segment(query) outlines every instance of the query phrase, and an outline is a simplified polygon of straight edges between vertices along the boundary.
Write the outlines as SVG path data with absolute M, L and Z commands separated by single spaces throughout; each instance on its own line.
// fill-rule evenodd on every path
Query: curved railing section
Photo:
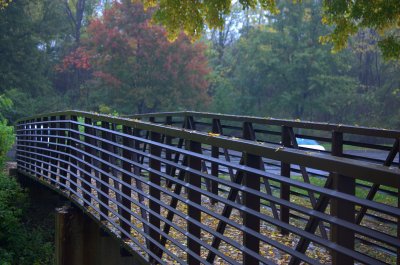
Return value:
M 96 218 L 148 262 L 164 264 L 212 264 L 216 263 L 235 264 L 297 264 L 304 262 L 311 264 L 331 263 L 336 264 L 393 264 L 397 262 L 400 247 L 398 193 L 400 182 L 400 172 L 395 161 L 399 151 L 399 132 L 382 130 L 380 136 L 377 129 L 371 129 L 365 136 L 371 137 L 381 137 L 394 142 L 392 146 L 370 142 L 367 147 L 378 146 L 387 154 L 386 163 L 379 164 L 379 160 L 360 156 L 345 156 L 344 143 L 356 140 L 344 138 L 343 126 L 329 127 L 324 136 L 308 135 L 292 130 L 298 125 L 304 130 L 314 130 L 314 126 L 307 127 L 307 123 L 276 124 L 281 128 L 270 135 L 274 140 L 257 138 L 261 130 L 273 131 L 245 117 L 235 120 L 242 125 L 223 124 L 213 116 L 210 130 L 198 120 L 196 129 L 194 115 L 179 115 L 183 126 L 175 126 L 170 115 L 159 116 L 166 121 L 158 124 L 153 114 L 150 122 L 72 111 L 41 115 L 21 120 L 17 124 L 17 153 L 18 171 L 39 181 L 61 192 Z M 329 151 L 318 151 L 301 147 L 296 140 L 300 136 L 329 139 L 331 146 Z M 377 188 L 371 197 L 372 187 Z

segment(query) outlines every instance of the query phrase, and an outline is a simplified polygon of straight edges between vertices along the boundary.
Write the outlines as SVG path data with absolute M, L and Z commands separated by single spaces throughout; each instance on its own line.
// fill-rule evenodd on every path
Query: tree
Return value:
M 232 0 L 219 0 L 197 1 L 186 0 L 182 1 L 154 0 L 142 0 L 146 8 L 151 7 L 158 7 L 154 15 L 154 19 L 165 26 L 171 39 L 177 38 L 181 31 L 196 39 L 200 37 L 203 31 L 205 24 L 211 28 L 223 28 L 226 15 L 230 13 L 232 8 Z M 238 2 L 242 5 L 243 9 L 260 7 L 273 13 L 277 12 L 275 0 L 241 0 Z
M 207 93 L 208 84 L 205 78 L 209 71 L 204 53 L 205 46 L 201 43 L 192 44 L 186 36 L 181 34 L 174 43 L 167 40 L 165 30 L 159 26 L 151 25 L 149 21 L 151 12 L 144 12 L 142 4 L 133 4 L 128 1 L 114 3 L 110 9 L 104 11 L 103 16 L 92 20 L 88 28 L 88 36 L 82 43 L 80 54 L 68 62 L 64 59 L 64 69 L 90 67 L 91 75 L 87 81 L 87 87 L 91 87 L 96 90 L 91 96 L 87 93 L 87 102 L 94 102 L 98 106 L 104 104 L 122 113 L 154 111 L 169 109 L 187 108 L 189 107 L 195 109 L 205 105 L 209 101 Z M 88 64 L 82 61 L 89 57 Z M 88 106 L 91 109 L 97 106 Z
M 352 57 L 348 50 L 345 54 L 333 54 L 329 51 L 330 47 L 320 45 L 318 39 L 320 35 L 327 32 L 326 26 L 316 22 L 321 19 L 321 5 L 314 1 L 303 1 L 302 5 L 294 4 L 290 1 L 282 1 L 278 7 L 280 11 L 278 15 L 272 16 L 269 22 L 265 25 L 259 25 L 254 27 L 241 37 L 231 50 L 230 63 L 231 67 L 230 82 L 220 82 L 220 87 L 216 88 L 216 95 L 214 99 L 219 102 L 218 107 L 233 106 L 228 112 L 255 115 L 330 121 L 342 121 L 343 115 L 354 103 L 357 86 L 357 80 L 353 75 L 349 66 Z M 234 101 L 228 104 L 229 99 Z M 229 92 L 229 97 L 225 94 Z M 224 99 L 225 103 L 221 104 Z
M 342 0 L 338 1 L 327 0 L 323 0 L 324 12 L 322 22 L 326 24 L 333 25 L 335 28 L 333 32 L 322 37 L 321 41 L 328 42 L 333 42 L 335 51 L 346 47 L 348 37 L 357 33 L 359 29 L 370 28 L 374 30 L 380 34 L 381 38 L 379 45 L 383 53 L 386 58 L 400 58 L 400 36 L 399 32 L 400 14 L 400 3 L 398 0 L 376 1 L 363 0 L 349 1 Z M 145 4 L 145 6 L 158 7 L 154 15 L 154 19 L 166 26 L 171 38 L 176 38 L 181 30 L 195 38 L 199 38 L 205 25 L 211 28 L 223 28 L 225 15 L 231 11 L 232 5 L 232 0 L 223 0 L 193 1 L 187 0 L 183 1 L 153 0 L 142 0 Z M 244 9 L 254 9 L 260 7 L 274 15 L 278 13 L 277 0 L 240 0 L 239 2 Z
M 22 116 L 54 110 L 61 108 L 65 108 L 65 104 L 58 104 L 66 101 L 60 101 L 53 84 L 55 75 L 54 67 L 66 48 L 70 47 L 71 39 L 70 29 L 62 1 L 46 0 L 21 0 L 13 1 L 4 9 L 0 11 L 0 93 L 5 95 L 13 101 L 15 107 L 3 114 L 12 122 Z

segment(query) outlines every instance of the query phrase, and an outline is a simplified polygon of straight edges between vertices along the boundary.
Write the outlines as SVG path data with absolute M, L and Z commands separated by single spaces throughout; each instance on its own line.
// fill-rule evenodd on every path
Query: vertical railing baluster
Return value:
M 133 161 L 140 163 L 142 163 L 143 162 L 142 157 L 141 155 L 137 153 L 132 153 Z M 141 147 L 141 142 L 137 140 L 134 140 L 133 146 L 135 150 L 142 151 L 143 151 Z M 137 166 L 133 166 L 133 171 L 136 176 L 140 176 L 142 170 L 143 169 Z M 142 138 L 140 129 L 134 128 L 133 131 L 133 135 L 138 138 Z M 141 181 L 137 182 L 141 185 Z
M 212 162 L 211 165 L 211 175 L 217 178 L 219 177 L 219 164 L 214 162 Z M 212 133 L 219 134 L 219 123 L 220 123 L 219 119 L 213 119 L 212 122 Z M 211 149 L 211 156 L 218 159 L 219 157 L 219 147 L 217 146 L 212 146 Z M 211 184 L 211 192 L 216 195 L 218 195 L 218 182 L 214 181 L 212 181 Z M 211 201 L 212 204 L 215 204 L 217 200 L 213 199 Z
M 78 153 L 75 149 L 79 147 L 78 143 L 75 141 L 77 137 L 79 137 L 77 133 L 76 132 L 78 129 L 78 125 L 74 122 L 78 122 L 77 116 L 73 115 L 71 117 L 70 115 L 69 136 L 69 141 L 68 139 L 69 147 L 69 151 L 70 159 L 69 157 L 70 165 L 70 187 L 72 191 L 77 192 L 78 183 L 77 178 L 78 170 L 79 166 L 78 162 L 76 158 L 78 154 Z
M 84 180 L 88 183 L 83 183 L 84 198 L 87 202 L 83 204 L 88 207 L 91 202 L 91 187 L 88 185 L 91 184 L 92 176 L 92 168 L 91 166 L 92 162 L 92 158 L 88 155 L 92 154 L 92 148 L 88 145 L 90 145 L 94 142 L 91 138 L 90 135 L 94 135 L 93 134 L 94 129 L 89 126 L 92 126 L 92 120 L 89 118 L 85 117 L 84 122 L 85 126 L 84 127 L 84 131 L 85 135 L 84 140 L 85 144 L 84 149 L 85 154 L 84 157 L 85 164 L 84 169 L 86 173 L 84 175 Z
M 341 199 L 332 198 L 330 210 L 331 210 L 331 215 L 349 222 L 354 223 L 355 219 L 355 206 L 353 202 L 349 202 Z M 332 224 L 330 229 L 331 235 L 331 241 L 339 245 L 352 250 L 354 249 L 354 242 L 355 236 L 353 230 L 334 224 Z M 338 191 L 352 195 L 355 195 L 355 179 L 350 177 L 341 175 L 333 172 L 333 188 Z M 343 155 L 343 133 L 334 131 L 332 137 L 332 154 L 339 156 Z M 355 260 L 351 257 L 343 254 L 332 249 L 332 264 L 336 265 L 349 264 L 353 264 Z
M 102 152 L 97 148 L 102 148 L 102 143 L 100 140 L 102 136 L 102 131 L 98 128 L 101 127 L 101 123 L 98 119 L 93 119 L 92 121 L 93 127 L 93 131 L 92 133 L 93 137 L 91 141 L 91 145 L 94 147 L 91 151 L 91 154 L 94 156 L 92 160 L 93 172 L 93 176 L 95 180 L 96 189 L 100 189 L 101 187 L 101 172 L 100 172 L 102 165 L 101 160 L 101 156 Z M 97 193 L 97 197 L 99 197 L 98 195 Z
M 29 133 L 30 135 L 30 128 L 28 123 L 30 122 L 28 121 L 24 121 L 23 126 L 24 130 L 25 128 L 25 133 L 23 139 L 25 140 L 24 143 L 25 146 L 23 150 L 24 150 L 24 154 L 25 160 L 24 158 L 26 168 L 23 170 L 28 171 L 29 171 L 30 167 L 29 163 L 30 149 L 30 144 L 29 142 L 30 138 Z
M 256 195 L 249 192 L 243 192 L 243 205 L 247 208 L 255 211 L 260 213 L 260 197 Z M 260 219 L 256 216 L 247 212 L 243 212 L 243 225 L 248 229 L 254 231 L 252 232 L 260 233 Z M 260 176 L 253 173 L 248 172 L 244 172 L 243 185 L 250 189 L 260 191 Z M 259 253 L 260 243 L 260 239 L 246 232 L 247 230 L 243 232 L 243 246 L 257 253 Z M 255 168 L 260 169 L 261 162 L 261 157 L 253 154 L 245 153 L 244 156 L 244 162 L 247 167 Z M 243 256 L 243 264 L 251 265 L 259 263 L 258 259 L 253 255 L 248 253 L 244 251 Z
M 149 147 L 151 156 L 160 157 L 161 155 L 161 148 L 157 145 L 161 140 L 161 134 L 154 132 L 150 132 L 150 139 L 152 142 Z M 149 216 L 149 220 L 150 224 L 154 226 L 156 229 L 150 228 L 149 233 L 150 237 L 159 242 L 160 240 L 160 236 L 159 232 L 160 228 L 160 219 L 154 214 L 150 213 Z M 149 179 L 151 183 L 157 186 L 161 186 L 161 180 L 159 174 L 154 172 L 150 172 Z M 154 171 L 161 171 L 161 162 L 153 158 L 149 158 L 149 164 L 150 168 Z M 160 201 L 160 190 L 156 187 L 149 186 L 149 191 L 150 197 Z M 157 214 L 160 214 L 160 205 L 152 200 L 149 200 L 149 206 L 150 210 Z M 159 253 L 159 248 L 154 244 L 150 242 L 150 250 L 155 254 Z M 153 259 L 150 260 L 153 261 Z
M 123 172 L 122 177 L 122 181 L 124 185 L 122 185 L 121 190 L 123 194 L 130 198 L 131 196 L 131 190 L 129 187 L 132 183 L 132 178 L 127 173 Z M 122 210 L 122 217 L 128 221 L 120 220 L 121 227 L 123 231 L 125 231 L 129 235 L 131 230 L 130 226 L 130 222 L 131 218 L 129 212 L 125 210 Z M 132 139 L 124 136 L 122 140 L 123 147 L 133 147 Z M 122 205 L 130 210 L 131 208 L 131 201 L 124 196 L 122 196 Z M 123 149 L 122 154 L 123 158 L 130 160 L 132 159 L 132 155 L 129 150 Z M 122 161 L 122 167 L 126 172 L 131 172 L 131 164 L 126 161 Z M 132 135 L 132 128 L 127 126 L 123 126 L 122 130 L 125 135 Z M 124 239 L 128 238 L 127 234 L 121 233 L 121 237 Z
M 35 163 L 35 171 L 36 177 L 41 177 L 40 173 L 41 171 L 42 162 L 41 161 L 42 158 L 40 149 L 37 148 L 41 146 L 40 140 L 41 142 L 41 138 L 40 136 L 41 132 L 40 127 L 41 118 L 37 118 L 36 120 L 35 118 L 35 123 L 34 127 L 35 129 L 34 133 L 36 136 L 34 137 L 35 141 L 34 145 L 35 147 L 35 156 L 34 156 L 36 160 Z
M 110 156 L 110 163 L 115 166 L 119 166 L 118 160 L 115 155 L 119 155 L 118 154 L 119 148 L 116 147 L 117 141 L 118 141 L 116 133 L 118 131 L 117 124 L 113 123 L 111 124 L 110 125 L 110 129 L 113 131 L 110 136 L 110 141 L 114 144 L 110 144 L 110 153 L 115 154 Z M 119 215 L 121 215 L 122 211 L 121 206 L 122 202 L 121 191 L 121 186 L 119 181 L 115 180 L 113 180 L 113 185 L 115 190 L 116 190 L 115 194 L 117 202 L 117 210 Z M 116 179 L 120 180 L 120 176 L 119 172 L 116 168 L 112 167 L 111 170 L 112 176 Z
M 172 161 L 172 151 L 168 149 L 166 150 L 165 151 L 165 158 L 170 161 Z M 165 144 L 169 145 L 170 147 L 172 144 L 172 137 L 168 135 L 166 135 L 165 138 Z M 165 120 L 165 124 L 168 125 L 172 125 L 172 116 L 167 116 Z M 172 169 L 171 165 L 167 164 L 165 167 L 165 172 L 168 174 L 170 174 L 172 170 Z M 171 181 L 167 180 L 167 186 L 170 186 L 170 182 Z
M 49 144 L 48 140 L 49 138 L 48 133 L 49 135 L 48 128 L 49 126 L 48 119 L 49 121 L 48 117 L 43 117 L 42 122 L 43 120 L 41 136 L 42 135 L 41 139 L 42 145 L 41 145 L 45 150 L 42 151 L 43 156 L 44 155 L 42 159 L 43 163 L 42 165 L 43 169 L 43 175 L 45 176 L 45 180 L 48 181 L 49 175 L 49 168 L 50 158 L 49 160 L 50 152 L 48 151 L 49 149 Z
M 99 219 L 102 221 L 106 220 L 104 216 L 108 216 L 110 211 L 106 208 L 109 206 L 109 202 L 108 198 L 109 194 L 109 178 L 107 174 L 106 176 L 106 173 L 110 173 L 110 167 L 105 163 L 109 162 L 110 158 L 109 153 L 108 155 L 105 151 L 109 151 L 109 147 L 107 143 L 103 141 L 101 141 L 101 147 L 102 151 L 100 156 L 102 161 L 101 166 L 101 170 L 103 171 L 100 175 L 102 182 L 105 182 L 100 184 L 101 190 L 104 194 L 105 195 L 101 194 L 99 196 L 101 202 L 100 206 L 100 210 L 102 214 Z M 101 131 L 101 136 L 103 140 L 107 140 L 110 139 L 109 134 L 106 130 L 108 130 L 110 126 L 108 122 L 102 121 L 100 126 L 104 129 L 106 129 Z
M 36 132 L 35 131 L 35 123 L 34 125 L 35 120 L 33 119 L 29 121 L 30 123 L 30 140 L 31 142 L 29 143 L 30 149 L 30 164 L 31 174 L 34 175 L 35 175 L 36 170 L 35 165 L 35 152 L 36 152 L 34 140 L 35 142 L 36 138 L 35 136 L 34 136 Z
M 27 171 L 29 171 L 30 166 L 29 163 L 29 158 L 30 150 L 29 145 L 30 147 L 29 141 L 30 139 L 29 134 L 30 134 L 29 130 L 29 126 L 27 123 L 30 121 L 24 121 L 22 124 L 22 125 L 24 129 L 23 142 L 25 146 L 23 149 L 23 153 L 24 159 L 23 158 L 25 168 L 22 170 Z
M 67 135 L 66 127 L 67 119 L 66 121 L 66 116 L 62 115 L 59 118 L 60 122 L 59 123 L 59 127 L 60 129 L 57 134 L 58 136 L 59 152 L 60 152 L 59 156 L 60 164 L 59 176 L 61 187 L 59 188 L 64 189 L 65 189 L 66 181 L 66 179 L 68 175 L 68 164 L 64 161 L 67 161 L 67 149 L 65 145 L 66 145 L 66 133 Z
M 188 167 L 194 170 L 201 171 L 202 167 L 201 159 L 193 156 L 189 156 L 188 161 Z M 191 173 L 187 173 L 186 178 L 189 184 L 196 187 L 201 188 L 201 177 L 195 174 Z M 188 189 L 188 200 L 193 203 L 201 205 L 201 195 L 199 192 L 192 189 Z M 188 232 L 196 238 L 200 238 L 201 234 L 201 230 L 199 226 L 189 221 L 187 222 Z M 188 216 L 196 221 L 201 222 L 201 211 L 195 207 L 188 205 Z M 201 143 L 193 141 L 186 141 L 186 149 L 190 150 L 191 152 L 200 153 L 202 152 Z M 187 243 L 189 249 L 194 253 L 200 257 L 200 244 L 195 241 L 195 240 L 188 238 Z M 187 255 L 188 264 L 195 265 L 200 263 L 196 258 L 189 254 Z
M 148 214 L 145 208 L 145 198 L 142 194 L 138 193 L 137 195 L 139 200 L 140 206 L 140 210 L 141 216 L 144 221 L 142 223 L 144 232 L 149 235 L 149 227 L 146 222 L 148 221 Z M 141 176 L 141 168 L 135 165 L 133 167 L 133 174 L 138 178 L 142 177 Z M 131 158 L 133 162 L 140 163 L 140 155 L 135 152 L 131 153 Z M 136 140 L 133 140 L 133 148 L 138 151 L 141 151 L 140 145 L 140 141 Z M 139 191 L 143 191 L 142 182 L 138 180 L 135 180 L 135 184 L 137 188 Z M 133 136 L 140 138 L 141 131 L 137 128 L 133 129 Z M 147 248 L 150 249 L 149 241 L 147 238 L 145 239 Z
M 285 126 L 282 126 L 281 137 L 281 143 L 283 147 L 289 147 L 291 146 L 290 135 L 289 127 Z M 281 183 L 280 196 L 280 198 L 285 200 L 290 201 L 290 185 Z M 280 220 L 286 223 L 290 223 L 289 222 L 290 215 L 289 208 L 282 206 L 281 205 L 280 214 Z M 287 163 L 281 162 L 281 176 L 285 177 L 290 178 L 290 169 L 291 165 Z M 289 232 L 285 231 L 287 230 L 281 229 L 281 233 L 283 234 L 287 234 Z
M 24 148 L 25 156 L 24 160 L 25 162 L 25 171 L 29 171 L 30 167 L 30 158 L 29 160 L 30 154 L 30 144 L 29 142 L 30 138 L 29 133 L 30 135 L 30 125 L 26 123 L 29 123 L 29 121 L 25 121 L 24 124 L 25 131 L 24 140 L 25 140 L 24 143 L 26 147 Z
M 57 142 L 57 133 L 56 128 L 57 126 L 56 121 L 57 117 L 55 116 L 51 116 L 50 118 L 49 135 L 50 133 L 49 140 L 50 145 L 50 150 L 58 150 L 58 148 L 56 144 Z M 56 176 L 57 168 L 57 162 L 59 162 L 55 159 L 51 159 L 50 162 L 51 166 L 50 169 L 51 173 L 50 176 L 51 180 L 51 184 L 55 186 L 56 184 L 56 180 L 57 174 Z M 50 156 L 53 158 L 57 158 L 57 153 L 50 151 Z

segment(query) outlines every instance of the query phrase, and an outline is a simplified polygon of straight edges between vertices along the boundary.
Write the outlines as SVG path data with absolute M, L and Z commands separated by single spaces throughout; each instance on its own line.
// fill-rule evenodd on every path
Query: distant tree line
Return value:
M 0 11 L 0 95 L 12 101 L 13 107 L 3 111 L 3 115 L 11 122 L 22 116 L 55 110 L 76 109 L 122 114 L 189 109 L 261 116 L 333 122 L 393 128 L 400 128 L 399 110 L 400 92 L 399 60 L 394 56 L 385 56 L 393 60 L 384 60 L 382 45 L 386 38 L 379 29 L 385 21 L 367 21 L 353 26 L 352 30 L 339 36 L 353 36 L 346 42 L 320 43 L 327 41 L 327 36 L 336 37 L 337 24 L 329 14 L 344 12 L 364 19 L 368 9 L 397 10 L 398 5 L 391 1 L 384 2 L 390 6 L 378 7 L 360 2 L 358 6 L 329 6 L 330 1 L 248 1 L 243 1 L 227 6 L 228 1 L 215 1 L 217 9 L 198 21 L 194 15 L 189 22 L 186 14 L 178 13 L 191 8 L 181 8 L 177 14 L 165 1 L 145 1 L 145 7 L 138 1 L 74 0 L 56 1 L 48 0 L 10 1 Z M 183 19 L 171 29 L 173 20 L 169 16 L 177 16 Z M 169 33 L 154 21 L 166 22 Z M 391 35 L 396 36 L 398 29 L 392 27 Z M 198 10 L 202 12 L 212 9 L 202 6 Z M 192 41 L 195 34 L 198 40 Z M 189 33 L 188 38 L 182 31 Z

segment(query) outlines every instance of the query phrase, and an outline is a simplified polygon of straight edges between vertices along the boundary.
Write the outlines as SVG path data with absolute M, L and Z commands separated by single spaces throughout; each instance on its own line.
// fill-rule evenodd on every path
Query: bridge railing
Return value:
M 97 218 L 149 262 L 167 264 L 174 262 L 185 264 L 211 264 L 215 263 L 244 264 L 306 263 L 315 264 L 331 262 L 335 264 L 374 264 L 397 263 L 400 249 L 398 195 L 400 176 L 400 169 L 377 164 L 373 161 L 342 157 L 344 141 L 342 127 L 331 131 L 332 153 L 298 149 L 289 130 L 282 128 L 282 143 L 271 143 L 267 141 L 256 141 L 253 121 L 243 120 L 241 138 L 222 135 L 221 131 L 201 132 L 194 130 L 192 118 L 186 116 L 184 129 L 148 122 L 73 111 L 36 116 L 19 121 L 17 125 L 17 159 L 18 171 L 60 191 Z M 393 195 L 368 199 L 356 184 L 382 187 Z M 394 151 L 388 150 L 392 161 L 398 153 L 398 134 L 394 134 Z M 312 181 L 311 168 L 315 174 L 325 176 L 324 183 Z M 280 166 L 279 172 L 269 170 L 271 164 Z M 297 171 L 290 165 L 298 165 Z M 383 138 L 388 131 L 382 131 Z M 308 125 L 300 125 L 306 130 Z
M 389 167 L 399 167 L 399 147 L 400 131 L 339 124 L 294 120 L 290 120 L 210 113 L 189 111 L 173 112 L 138 114 L 129 116 L 129 117 L 154 123 L 186 128 L 228 136 L 242 138 L 242 132 L 245 126 L 251 126 L 253 133 L 252 140 L 262 143 L 272 143 L 298 149 L 315 151 L 316 147 L 322 152 L 342 157 L 379 164 Z M 294 164 L 289 165 L 275 161 L 267 161 L 267 166 L 285 176 L 301 176 L 300 180 L 310 183 L 310 177 L 320 182 L 325 182 L 328 176 L 326 172 L 322 172 Z M 381 185 L 356 181 L 356 188 L 366 191 L 366 199 L 371 200 L 380 196 L 389 196 L 393 199 L 397 198 L 397 193 Z M 366 208 L 362 207 L 356 218 L 356 223 L 360 223 L 365 215 L 370 215 Z M 338 151 L 334 138 L 340 134 L 342 149 Z M 316 140 L 324 146 L 315 146 L 308 140 Z M 229 154 L 230 158 L 239 159 L 235 154 Z M 221 155 L 227 155 L 225 150 Z M 286 196 L 292 194 L 297 192 L 290 192 Z M 214 154 L 219 155 L 215 149 Z M 313 204 L 315 199 L 311 198 Z M 296 218 L 300 217 L 292 214 Z

